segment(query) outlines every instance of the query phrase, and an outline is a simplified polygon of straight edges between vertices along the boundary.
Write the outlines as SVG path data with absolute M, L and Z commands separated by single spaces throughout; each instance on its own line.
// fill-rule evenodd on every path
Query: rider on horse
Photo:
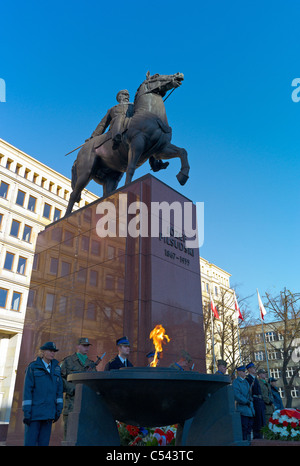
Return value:
M 129 94 L 128 90 L 120 90 L 117 95 L 116 98 L 119 103 L 108 110 L 106 114 L 102 119 L 95 130 L 87 141 L 95 137 L 103 134 L 109 126 L 109 130 L 113 141 L 113 149 L 117 149 L 122 141 L 122 135 L 126 130 L 130 122 L 129 118 L 133 117 L 134 111 L 134 104 L 129 102 Z M 152 155 L 149 159 L 149 164 L 154 172 L 167 168 L 170 162 L 164 162 L 161 160 L 156 160 Z

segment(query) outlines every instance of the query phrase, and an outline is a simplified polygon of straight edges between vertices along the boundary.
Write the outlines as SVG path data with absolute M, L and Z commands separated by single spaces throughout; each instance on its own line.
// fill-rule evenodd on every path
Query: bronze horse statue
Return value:
M 172 131 L 168 123 L 163 98 L 167 92 L 180 86 L 184 78 L 183 74 L 163 75 L 156 74 L 151 77 L 149 72 L 145 81 L 139 87 L 134 98 L 134 114 L 130 119 L 126 130 L 123 134 L 121 144 L 114 150 L 112 138 L 106 135 L 110 132 L 92 138 L 85 143 L 79 152 L 72 168 L 72 191 L 65 215 L 70 215 L 75 202 L 80 202 L 81 192 L 92 179 L 103 187 L 103 196 L 115 190 L 124 173 L 126 172 L 125 186 L 131 182 L 136 169 L 152 157 L 156 160 L 166 160 L 179 157 L 181 161 L 181 168 L 176 177 L 182 186 L 186 183 L 190 169 L 186 150 L 171 144 Z

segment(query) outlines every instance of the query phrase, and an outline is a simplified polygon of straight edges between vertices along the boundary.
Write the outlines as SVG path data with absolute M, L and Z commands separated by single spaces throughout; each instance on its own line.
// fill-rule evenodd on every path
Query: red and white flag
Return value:
M 239 319 L 244 320 L 239 307 L 236 297 L 235 293 L 234 292 L 235 307 L 236 313 L 236 317 Z
M 213 300 L 212 296 L 210 294 L 211 304 L 211 309 L 215 317 L 215 318 L 219 319 L 219 315 L 216 307 Z
M 259 307 L 260 311 L 261 319 L 264 320 L 264 317 L 266 314 L 267 313 L 262 302 L 259 294 L 258 290 L 257 288 L 257 292 Z

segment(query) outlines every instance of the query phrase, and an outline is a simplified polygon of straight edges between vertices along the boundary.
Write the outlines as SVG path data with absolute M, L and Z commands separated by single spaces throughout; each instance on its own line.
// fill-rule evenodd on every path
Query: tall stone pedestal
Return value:
M 54 341 L 59 351 L 56 356 L 59 361 L 75 351 L 78 337 L 88 337 L 92 344 L 89 355 L 93 359 L 106 352 L 106 356 L 97 369 L 101 371 L 110 358 L 116 355 L 115 339 L 125 335 L 129 338 L 131 345 L 130 359 L 135 366 L 147 366 L 146 354 L 154 348 L 149 336 L 151 331 L 158 323 L 163 326 L 171 340 L 165 345 L 160 367 L 167 367 L 178 358 L 182 349 L 189 352 L 195 363 L 195 370 L 205 372 L 205 355 L 203 321 L 198 249 L 188 249 L 184 238 L 177 238 L 173 235 L 179 226 L 171 217 L 169 236 L 161 234 L 151 238 L 151 224 L 158 221 L 151 209 L 152 202 L 180 203 L 184 213 L 184 203 L 191 203 L 187 199 L 149 174 L 136 181 L 50 225 L 38 236 L 16 382 L 13 406 L 6 445 L 23 445 L 23 430 L 22 395 L 25 369 L 29 362 L 35 359 L 39 348 L 45 341 Z M 148 236 L 133 237 L 125 234 L 129 227 L 134 230 L 137 214 L 135 201 L 147 206 Z M 99 237 L 99 226 L 104 213 L 105 201 L 114 206 L 116 214 L 116 236 L 114 236 L 114 216 L 111 209 L 105 219 L 110 219 L 110 234 L 106 237 Z M 63 428 L 61 419 L 53 426 L 51 445 L 61 444 Z M 195 226 L 195 205 L 193 208 Z

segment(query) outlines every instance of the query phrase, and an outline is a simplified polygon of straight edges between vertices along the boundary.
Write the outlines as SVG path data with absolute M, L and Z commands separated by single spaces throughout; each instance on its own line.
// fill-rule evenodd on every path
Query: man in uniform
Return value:
M 104 370 L 107 371 L 114 369 L 119 369 L 123 367 L 133 367 L 133 364 L 129 361 L 128 357 L 130 353 L 130 344 L 128 338 L 125 336 L 116 340 L 116 344 L 118 349 L 118 355 L 117 355 L 107 363 Z
M 102 135 L 109 126 L 111 132 L 113 143 L 113 149 L 116 149 L 120 144 L 123 131 L 124 131 L 125 119 L 133 116 L 134 105 L 129 102 L 129 92 L 126 90 L 120 90 L 117 95 L 116 98 L 119 103 L 108 110 L 106 114 L 102 119 L 95 130 L 92 134 L 91 138 Z
M 61 370 L 58 361 L 53 357 L 58 350 L 53 342 L 48 342 L 39 348 L 42 351 L 41 356 L 29 364 L 26 370 L 23 394 L 23 401 L 22 406 L 24 414 L 25 433 L 24 446 L 48 446 L 51 434 L 52 424 L 58 420 L 62 411 L 63 405 L 63 384 L 61 376 Z
M 250 388 L 249 384 L 246 380 L 246 367 L 243 365 L 236 368 L 237 374 L 237 378 L 234 379 L 232 383 L 234 397 L 236 405 L 236 409 L 240 412 L 243 440 L 251 441 L 251 434 L 253 426 L 253 420 L 255 412 L 254 409 L 252 397 L 250 392 Z
M 246 378 L 250 386 L 251 393 L 252 395 L 255 413 L 253 425 L 253 438 L 258 439 L 262 438 L 261 428 L 265 425 L 265 406 L 262 397 L 260 385 L 256 377 L 256 368 L 253 362 L 250 362 L 246 367 L 248 374 Z
M 108 110 L 106 114 L 102 119 L 95 130 L 92 134 L 90 139 L 103 134 L 109 126 L 113 142 L 113 150 L 118 149 L 119 146 L 122 140 L 122 135 L 127 126 L 128 119 L 132 117 L 134 113 L 134 104 L 129 102 L 129 93 L 126 89 L 118 92 L 116 99 L 119 103 Z M 152 155 L 149 159 L 149 163 L 153 171 L 156 172 L 162 169 L 166 169 L 170 162 L 162 162 L 162 160 L 156 160 Z
M 267 380 L 267 371 L 262 368 L 258 370 L 258 381 L 259 381 L 263 400 L 265 405 L 265 413 L 266 421 L 273 414 L 274 410 L 274 401 L 272 392 L 271 387 Z
M 74 405 L 75 391 L 75 384 L 67 380 L 68 375 L 74 373 L 87 371 L 88 369 L 92 371 L 96 371 L 96 366 L 94 362 L 88 358 L 88 354 L 91 344 L 87 338 L 79 338 L 77 346 L 77 351 L 71 355 L 66 357 L 61 364 L 61 373 L 63 382 L 64 400 L 63 412 L 64 430 L 64 439 L 66 439 L 67 427 L 68 421 L 68 417 L 69 413 L 73 410 Z
M 170 365 L 170 369 L 171 368 L 182 371 L 188 370 L 192 370 L 192 359 L 190 355 L 187 351 L 183 350 L 181 350 L 181 355 L 178 361 L 175 362 Z

